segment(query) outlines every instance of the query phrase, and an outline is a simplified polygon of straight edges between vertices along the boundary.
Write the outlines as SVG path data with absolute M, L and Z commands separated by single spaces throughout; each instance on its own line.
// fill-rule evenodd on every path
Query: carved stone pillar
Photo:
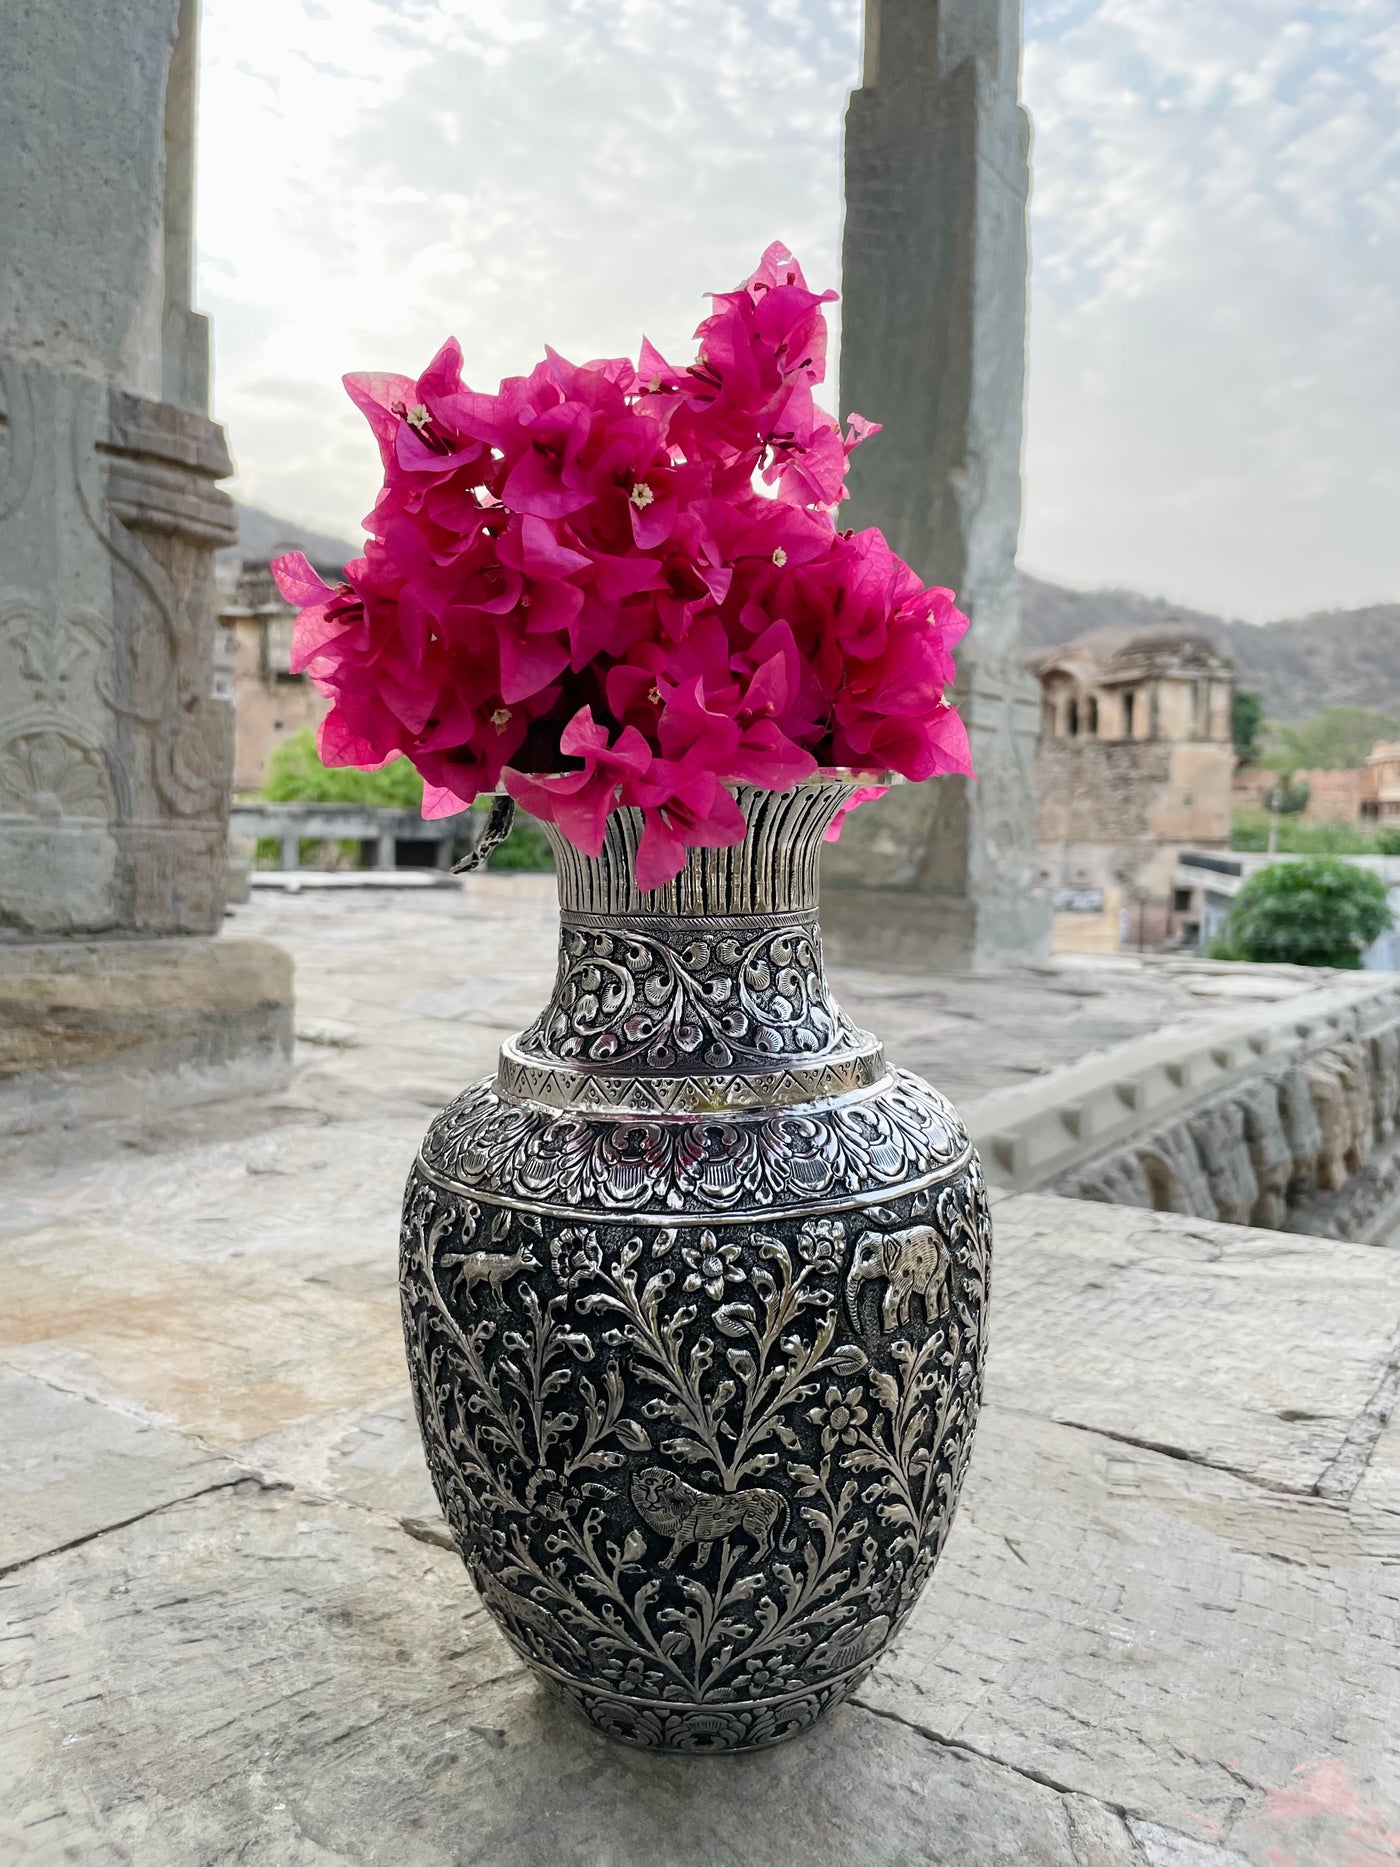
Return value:
M 214 551 L 237 537 L 232 503 L 216 484 L 232 470 L 220 428 L 208 418 L 207 326 L 190 305 L 197 0 L 110 0 L 96 9 L 27 4 L 7 11 L 0 75 L 0 533 L 0 1001 L 19 1045 L 0 1046 L 0 1092 L 22 1069 L 31 1079 L 18 1107 L 109 1108 L 140 1104 L 92 1090 L 100 1065 L 181 1073 L 181 1097 L 203 1093 L 231 1063 L 246 1083 L 285 1073 L 290 1037 L 290 962 L 259 943 L 143 942 L 141 936 L 212 936 L 223 922 L 232 749 L 231 691 L 215 667 Z M 34 1074 L 51 1075 L 50 1092 L 35 1093 Z
M 927 580 L 953 585 L 972 622 L 961 656 L 960 699 L 979 777 L 902 790 L 875 811 L 855 813 L 826 859 L 824 929 L 836 957 L 959 968 L 1048 951 L 1050 905 L 1034 892 L 1035 760 L 1040 692 L 1019 664 L 1019 596 L 1015 559 L 1021 507 L 1020 466 L 1024 381 L 1029 123 L 1019 103 L 1020 0 L 867 0 L 864 72 L 847 114 L 841 403 L 883 423 L 883 433 L 853 456 L 846 524 L 880 524 L 894 546 Z
M 236 537 L 231 502 L 215 483 L 231 470 L 220 429 L 204 417 L 29 362 L 0 362 L 0 925 L 28 935 L 213 933 L 222 920 L 232 722 L 230 699 L 214 691 L 213 551 Z

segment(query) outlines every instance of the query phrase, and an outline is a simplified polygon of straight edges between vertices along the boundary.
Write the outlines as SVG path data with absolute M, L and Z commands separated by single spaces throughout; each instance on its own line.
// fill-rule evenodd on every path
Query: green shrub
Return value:
M 1224 938 L 1211 949 L 1213 958 L 1359 969 L 1362 949 L 1394 925 L 1386 887 L 1380 876 L 1345 861 L 1327 856 L 1268 865 L 1250 878 L 1235 898 Z
M 1270 794 L 1263 799 L 1264 808 L 1281 816 L 1299 815 L 1306 810 L 1310 797 L 1310 787 L 1304 780 L 1286 776 L 1278 778 Z
M 268 801 L 347 804 L 382 808 L 421 809 L 423 780 L 407 759 L 398 759 L 376 771 L 362 771 L 353 767 L 326 767 L 318 756 L 313 730 L 304 727 L 284 740 L 270 757 L 263 795 Z M 499 871 L 535 871 L 552 869 L 552 858 L 545 836 L 534 820 L 519 812 L 508 840 L 491 857 L 487 868 Z M 260 839 L 257 866 L 276 866 L 281 852 L 276 839 Z M 317 844 L 309 839 L 302 844 L 302 862 L 312 860 Z M 490 799 L 480 799 L 472 808 L 477 811 L 490 810 Z M 354 843 L 344 844 L 346 855 L 357 853 Z
M 263 795 L 271 802 L 325 803 L 413 809 L 421 807 L 422 779 L 407 759 L 398 759 L 377 771 L 362 771 L 353 767 L 328 767 L 320 761 L 312 729 L 302 728 L 278 745 L 269 760 Z

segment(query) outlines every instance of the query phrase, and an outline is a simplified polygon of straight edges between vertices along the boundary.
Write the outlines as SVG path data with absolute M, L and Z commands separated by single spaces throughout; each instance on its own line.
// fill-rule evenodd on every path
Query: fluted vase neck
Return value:
M 843 776 L 822 774 L 784 793 L 737 785 L 732 791 L 749 828 L 744 842 L 725 848 L 688 850 L 686 864 L 673 880 L 654 890 L 642 891 L 636 885 L 637 856 L 643 832 L 643 815 L 636 809 L 621 809 L 608 817 L 602 850 L 597 857 L 585 855 L 548 823 L 542 826 L 553 850 L 561 915 L 577 913 L 685 919 L 817 910 L 819 889 L 820 854 L 825 831 L 860 784 Z

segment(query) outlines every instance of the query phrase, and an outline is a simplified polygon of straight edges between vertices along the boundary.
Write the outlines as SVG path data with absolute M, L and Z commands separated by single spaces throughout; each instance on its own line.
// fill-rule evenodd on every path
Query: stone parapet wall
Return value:
M 1238 1224 L 1367 1242 L 1379 1224 L 1387 1227 L 1400 1195 L 1400 1149 L 1392 1142 L 1400 1107 L 1400 1029 L 1394 1024 L 1364 1040 L 1338 1044 L 1237 1086 L 1081 1170 L 1052 1181 L 1052 1190 L 1072 1196 Z
M 1132 1043 L 1023 1088 L 988 1097 L 968 1114 L 992 1182 L 1207 1219 L 1372 1243 L 1400 1223 L 1400 982 L 1335 985 L 1189 1030 Z

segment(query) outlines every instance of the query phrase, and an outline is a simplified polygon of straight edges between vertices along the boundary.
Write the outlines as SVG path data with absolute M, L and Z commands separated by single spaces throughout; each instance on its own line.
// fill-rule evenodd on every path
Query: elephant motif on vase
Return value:
M 846 1280 L 846 1302 L 852 1326 L 859 1329 L 859 1298 L 863 1283 L 881 1278 L 888 1284 L 880 1306 L 881 1328 L 885 1334 L 911 1320 L 913 1297 L 921 1298 L 928 1321 L 934 1320 L 941 1310 L 951 1260 L 946 1242 L 931 1225 L 917 1225 L 886 1233 L 868 1229 L 856 1240 L 853 1259 Z

